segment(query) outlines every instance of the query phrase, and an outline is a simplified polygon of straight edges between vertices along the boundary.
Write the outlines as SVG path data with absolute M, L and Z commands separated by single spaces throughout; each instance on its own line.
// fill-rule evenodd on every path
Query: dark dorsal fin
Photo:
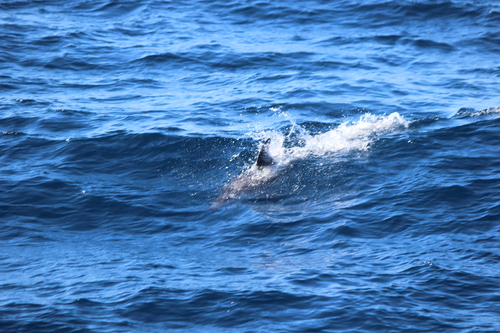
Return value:
M 275 163 L 273 159 L 268 152 L 269 144 L 271 140 L 269 137 L 263 144 L 261 148 L 257 158 L 256 165 L 259 167 L 267 166 L 271 165 Z

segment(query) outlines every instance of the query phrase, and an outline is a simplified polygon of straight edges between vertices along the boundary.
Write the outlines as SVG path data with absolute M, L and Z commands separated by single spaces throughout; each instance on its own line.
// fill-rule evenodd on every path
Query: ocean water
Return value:
M 2 0 L 0 12 L 0 332 L 500 332 L 500 4 L 497 0 L 412 1 L 352 0 L 254 1 L 154 1 L 72 0 L 66 1 Z M 267 138 L 274 165 L 261 168 L 253 166 L 260 148 Z

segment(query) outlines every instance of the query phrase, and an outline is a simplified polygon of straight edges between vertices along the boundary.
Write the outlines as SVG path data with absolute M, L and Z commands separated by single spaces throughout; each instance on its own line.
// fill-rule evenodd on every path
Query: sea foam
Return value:
M 277 163 L 285 165 L 297 160 L 313 156 L 319 157 L 336 153 L 348 153 L 354 151 L 366 151 L 375 140 L 383 135 L 394 133 L 407 128 L 410 122 L 402 117 L 399 113 L 395 112 L 388 115 L 381 115 L 365 114 L 355 121 L 350 120 L 342 123 L 338 126 L 324 133 L 313 135 L 301 126 L 292 122 L 292 128 L 288 134 L 284 134 L 278 131 L 264 131 L 251 134 L 256 139 L 271 138 L 271 142 L 269 146 L 269 152 Z M 291 144 L 289 138 L 293 135 L 294 139 Z

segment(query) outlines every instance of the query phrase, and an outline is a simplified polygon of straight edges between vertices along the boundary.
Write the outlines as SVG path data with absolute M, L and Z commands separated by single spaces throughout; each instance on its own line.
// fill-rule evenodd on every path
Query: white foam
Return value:
M 224 202 L 241 197 L 243 193 L 256 189 L 276 178 L 292 161 L 310 156 L 323 156 L 333 153 L 367 150 L 372 142 L 382 135 L 408 128 L 408 122 L 396 112 L 386 116 L 377 116 L 370 114 L 366 114 L 356 121 L 346 121 L 335 128 L 322 134 L 313 135 L 291 120 L 292 128 L 287 135 L 277 131 L 263 131 L 250 134 L 256 139 L 272 138 L 267 150 L 276 163 L 266 167 L 259 167 L 255 164 L 248 167 L 226 185 L 211 208 L 218 209 Z
M 269 146 L 269 152 L 276 161 L 281 164 L 287 164 L 294 160 L 305 158 L 309 156 L 322 156 L 334 153 L 344 153 L 355 151 L 363 151 L 367 150 L 372 142 L 382 135 L 399 131 L 408 127 L 409 121 L 405 120 L 399 113 L 395 112 L 388 115 L 380 116 L 369 114 L 365 114 L 356 121 L 346 121 L 335 128 L 322 134 L 312 135 L 303 128 L 292 122 L 292 128 L 289 134 L 285 135 L 279 132 L 273 131 L 265 131 L 251 134 L 255 139 L 271 138 L 271 142 Z M 286 147 L 285 142 L 293 133 L 295 145 Z

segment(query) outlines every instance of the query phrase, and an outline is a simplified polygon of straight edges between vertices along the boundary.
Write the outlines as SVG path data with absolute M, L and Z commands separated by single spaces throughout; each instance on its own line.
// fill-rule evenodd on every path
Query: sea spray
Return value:
M 381 136 L 402 130 L 408 128 L 410 122 L 402 117 L 399 113 L 395 112 L 388 115 L 383 115 L 363 114 L 358 121 L 346 121 L 342 123 L 337 127 L 321 134 L 313 135 L 299 125 L 294 123 L 290 132 L 286 135 L 278 131 L 264 131 L 251 134 L 255 139 L 271 138 L 271 143 L 269 147 L 270 152 L 278 163 L 283 164 L 288 164 L 297 159 L 301 159 L 310 156 L 323 156 L 335 153 L 346 153 L 354 151 L 366 151 L 369 147 L 371 143 Z M 294 137 L 294 141 L 290 146 L 288 139 L 292 131 L 296 134 Z
M 312 156 L 328 156 L 329 154 L 356 151 L 363 151 L 368 149 L 370 144 L 380 136 L 407 128 L 409 122 L 396 112 L 386 116 L 378 116 L 370 114 L 365 114 L 357 121 L 346 121 L 335 128 L 322 134 L 312 135 L 299 125 L 292 121 L 292 128 L 287 135 L 277 131 L 264 131 L 253 134 L 255 138 L 266 138 L 271 140 L 266 148 L 274 161 L 273 165 L 266 167 L 260 167 L 255 164 L 248 166 L 237 176 L 233 178 L 226 184 L 216 202 L 214 207 L 218 208 L 220 204 L 229 200 L 240 198 L 242 194 L 256 189 L 280 176 L 283 172 L 291 166 L 294 161 Z M 293 140 L 299 143 L 289 146 L 287 140 L 293 131 L 297 135 Z

